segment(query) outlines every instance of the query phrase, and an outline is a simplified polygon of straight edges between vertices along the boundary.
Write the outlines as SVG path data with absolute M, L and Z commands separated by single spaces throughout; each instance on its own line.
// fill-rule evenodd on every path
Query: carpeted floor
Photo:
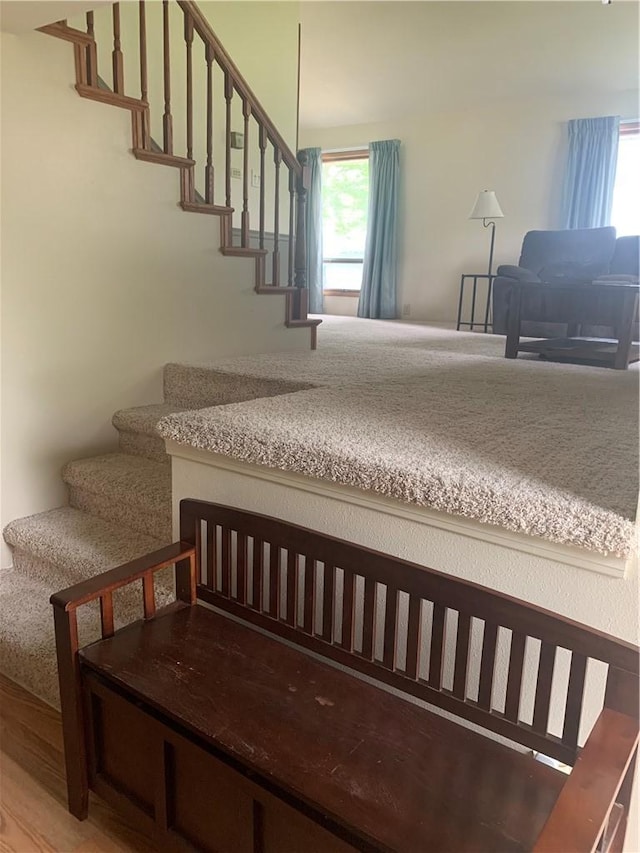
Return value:
M 535 358 L 503 359 L 504 338 L 414 324 L 327 317 L 321 327 L 317 352 L 277 354 L 221 360 L 202 371 L 219 405 L 194 412 L 169 414 L 158 426 L 162 437 L 246 461 L 369 490 L 396 499 L 607 554 L 628 555 L 631 546 L 638 499 L 638 367 L 625 371 L 543 362 Z M 240 390 L 249 377 L 269 377 L 277 395 L 240 403 Z M 185 382 L 178 364 L 168 371 L 168 384 Z

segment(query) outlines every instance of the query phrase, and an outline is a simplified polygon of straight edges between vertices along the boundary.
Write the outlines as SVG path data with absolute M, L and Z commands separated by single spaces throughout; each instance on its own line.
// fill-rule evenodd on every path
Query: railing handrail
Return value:
M 298 177 L 302 177 L 302 167 L 295 154 L 291 150 L 271 120 L 264 108 L 216 35 L 208 21 L 194 1 L 190 0 L 176 0 L 184 12 L 191 16 L 195 28 L 205 43 L 213 49 L 216 60 L 225 73 L 229 74 L 234 87 L 238 94 L 250 104 L 252 114 L 265 129 L 268 137 L 273 144 L 281 153 L 282 157 L 286 164 Z

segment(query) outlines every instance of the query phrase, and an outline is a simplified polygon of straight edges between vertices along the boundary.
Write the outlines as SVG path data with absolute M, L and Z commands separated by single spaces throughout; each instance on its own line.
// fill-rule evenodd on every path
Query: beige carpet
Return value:
M 217 406 L 193 412 L 169 414 L 159 422 L 162 437 L 246 461 L 361 488 L 403 501 L 606 554 L 627 555 L 631 546 L 638 499 L 638 370 L 620 371 L 593 367 L 542 362 L 536 358 L 503 359 L 504 338 L 405 323 L 327 317 L 320 330 L 318 351 L 225 359 L 204 367 L 198 382 L 205 382 Z M 250 377 L 270 379 L 274 396 L 237 403 L 242 388 Z M 169 398 L 195 377 L 194 371 L 172 364 L 165 373 Z

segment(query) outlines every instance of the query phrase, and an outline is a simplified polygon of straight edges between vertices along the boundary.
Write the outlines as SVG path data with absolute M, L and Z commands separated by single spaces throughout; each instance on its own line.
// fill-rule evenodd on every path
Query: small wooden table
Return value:
M 581 284 L 569 284 L 527 283 L 513 283 L 510 293 L 505 358 L 516 358 L 519 352 L 531 352 L 549 360 L 590 364 L 624 370 L 632 362 L 640 360 L 640 346 L 633 342 L 633 325 L 638 316 L 640 285 L 631 283 Z M 568 323 L 567 336 L 560 338 L 520 341 L 521 321 Z M 582 325 L 612 326 L 614 330 L 614 338 L 596 338 L 579 335 Z

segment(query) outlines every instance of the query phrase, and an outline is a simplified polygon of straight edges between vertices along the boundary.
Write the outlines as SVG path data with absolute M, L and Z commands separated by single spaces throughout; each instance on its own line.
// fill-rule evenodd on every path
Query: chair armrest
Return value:
M 506 277 L 525 282 L 540 282 L 541 280 L 534 272 L 522 267 L 511 265 L 500 265 L 497 270 L 497 276 Z
M 187 543 L 177 542 L 122 565 L 114 568 L 53 594 L 49 602 L 56 607 L 68 611 L 113 591 L 147 575 L 180 561 L 190 558 L 195 552 L 195 548 Z
M 583 853 L 595 850 L 608 819 L 624 777 L 638 746 L 639 730 L 639 720 L 608 708 L 604 708 L 576 762 L 534 847 L 534 853 Z

